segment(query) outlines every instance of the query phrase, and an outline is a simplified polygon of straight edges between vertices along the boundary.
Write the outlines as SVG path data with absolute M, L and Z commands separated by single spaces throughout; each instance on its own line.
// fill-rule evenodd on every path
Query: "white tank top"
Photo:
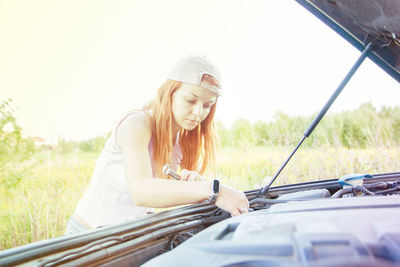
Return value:
M 127 184 L 124 176 L 123 163 L 123 157 L 121 148 L 116 144 L 115 137 L 115 133 L 117 126 L 113 131 L 111 136 L 107 141 L 96 164 L 89 186 L 77 205 L 74 214 L 85 221 L 88 225 L 94 228 L 106 225 L 117 224 L 129 220 L 139 219 L 150 213 L 153 213 L 153 209 L 135 205 L 129 192 Z M 182 159 L 182 151 L 177 137 L 177 140 L 173 148 L 171 167 L 176 170 L 180 164 Z M 152 163 L 153 178 L 155 175 L 155 165 L 152 160 L 153 148 L 153 137 L 149 144 L 149 156 Z M 140 112 L 139 110 L 128 114 L 125 118 L 135 112 Z

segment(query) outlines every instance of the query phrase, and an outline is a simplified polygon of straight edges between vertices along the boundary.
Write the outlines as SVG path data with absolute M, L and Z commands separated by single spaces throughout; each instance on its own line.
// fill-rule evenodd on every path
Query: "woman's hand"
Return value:
M 224 210 L 229 212 L 232 216 L 236 216 L 244 213 L 248 213 L 249 205 L 248 199 L 244 193 L 240 191 L 225 185 L 221 185 L 220 189 L 220 193 L 218 196 L 215 204 L 220 208 Z
M 182 182 L 183 181 L 205 181 L 205 179 L 198 173 L 194 171 L 190 171 L 185 169 L 183 169 L 180 174 Z

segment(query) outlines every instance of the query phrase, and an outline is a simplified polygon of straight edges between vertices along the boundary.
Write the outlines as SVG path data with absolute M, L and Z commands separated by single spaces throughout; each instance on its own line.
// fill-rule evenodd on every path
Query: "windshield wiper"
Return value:
M 271 180 L 268 185 L 264 186 L 258 192 L 256 198 L 263 196 L 264 197 L 273 183 L 289 161 L 301 145 L 305 139 L 309 136 L 326 113 L 330 107 L 344 88 L 365 59 L 371 51 L 376 51 L 383 47 L 390 45 L 391 40 L 382 40 L 372 35 L 368 34 L 364 42 L 367 43 L 362 53 L 353 66 L 339 85 L 325 105 L 319 113 L 314 119 L 311 124 L 308 128 L 304 133 L 303 137 L 292 152 L 278 171 Z

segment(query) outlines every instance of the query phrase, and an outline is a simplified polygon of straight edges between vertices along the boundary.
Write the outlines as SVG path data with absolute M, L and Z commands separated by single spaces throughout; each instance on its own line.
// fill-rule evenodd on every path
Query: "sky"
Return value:
M 222 75 L 223 92 L 218 102 L 216 117 L 227 126 L 240 117 L 253 122 L 260 120 L 271 121 L 276 111 L 282 111 L 290 115 L 312 115 L 320 110 L 361 53 L 293 0 L 205 0 L 201 1 L 181 0 L 102 0 L 71 0 L 67 1 L 39 0 L 0 0 L 0 102 L 11 97 L 18 123 L 28 135 L 44 137 L 50 144 L 60 138 L 77 141 L 91 138 L 110 131 L 124 114 L 131 109 L 139 108 L 152 99 L 157 89 L 165 80 L 170 68 L 177 59 L 188 54 L 206 55 L 219 69 Z M 398 105 L 400 97 L 400 84 L 367 59 L 336 101 L 328 113 L 354 109 L 369 101 L 376 107 Z

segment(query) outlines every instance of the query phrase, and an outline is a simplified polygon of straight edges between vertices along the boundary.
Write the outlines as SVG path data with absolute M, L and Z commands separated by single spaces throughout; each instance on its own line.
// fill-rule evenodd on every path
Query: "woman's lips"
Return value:
M 188 120 L 191 124 L 196 125 L 198 124 L 198 121 L 196 120 L 192 120 L 188 119 Z

